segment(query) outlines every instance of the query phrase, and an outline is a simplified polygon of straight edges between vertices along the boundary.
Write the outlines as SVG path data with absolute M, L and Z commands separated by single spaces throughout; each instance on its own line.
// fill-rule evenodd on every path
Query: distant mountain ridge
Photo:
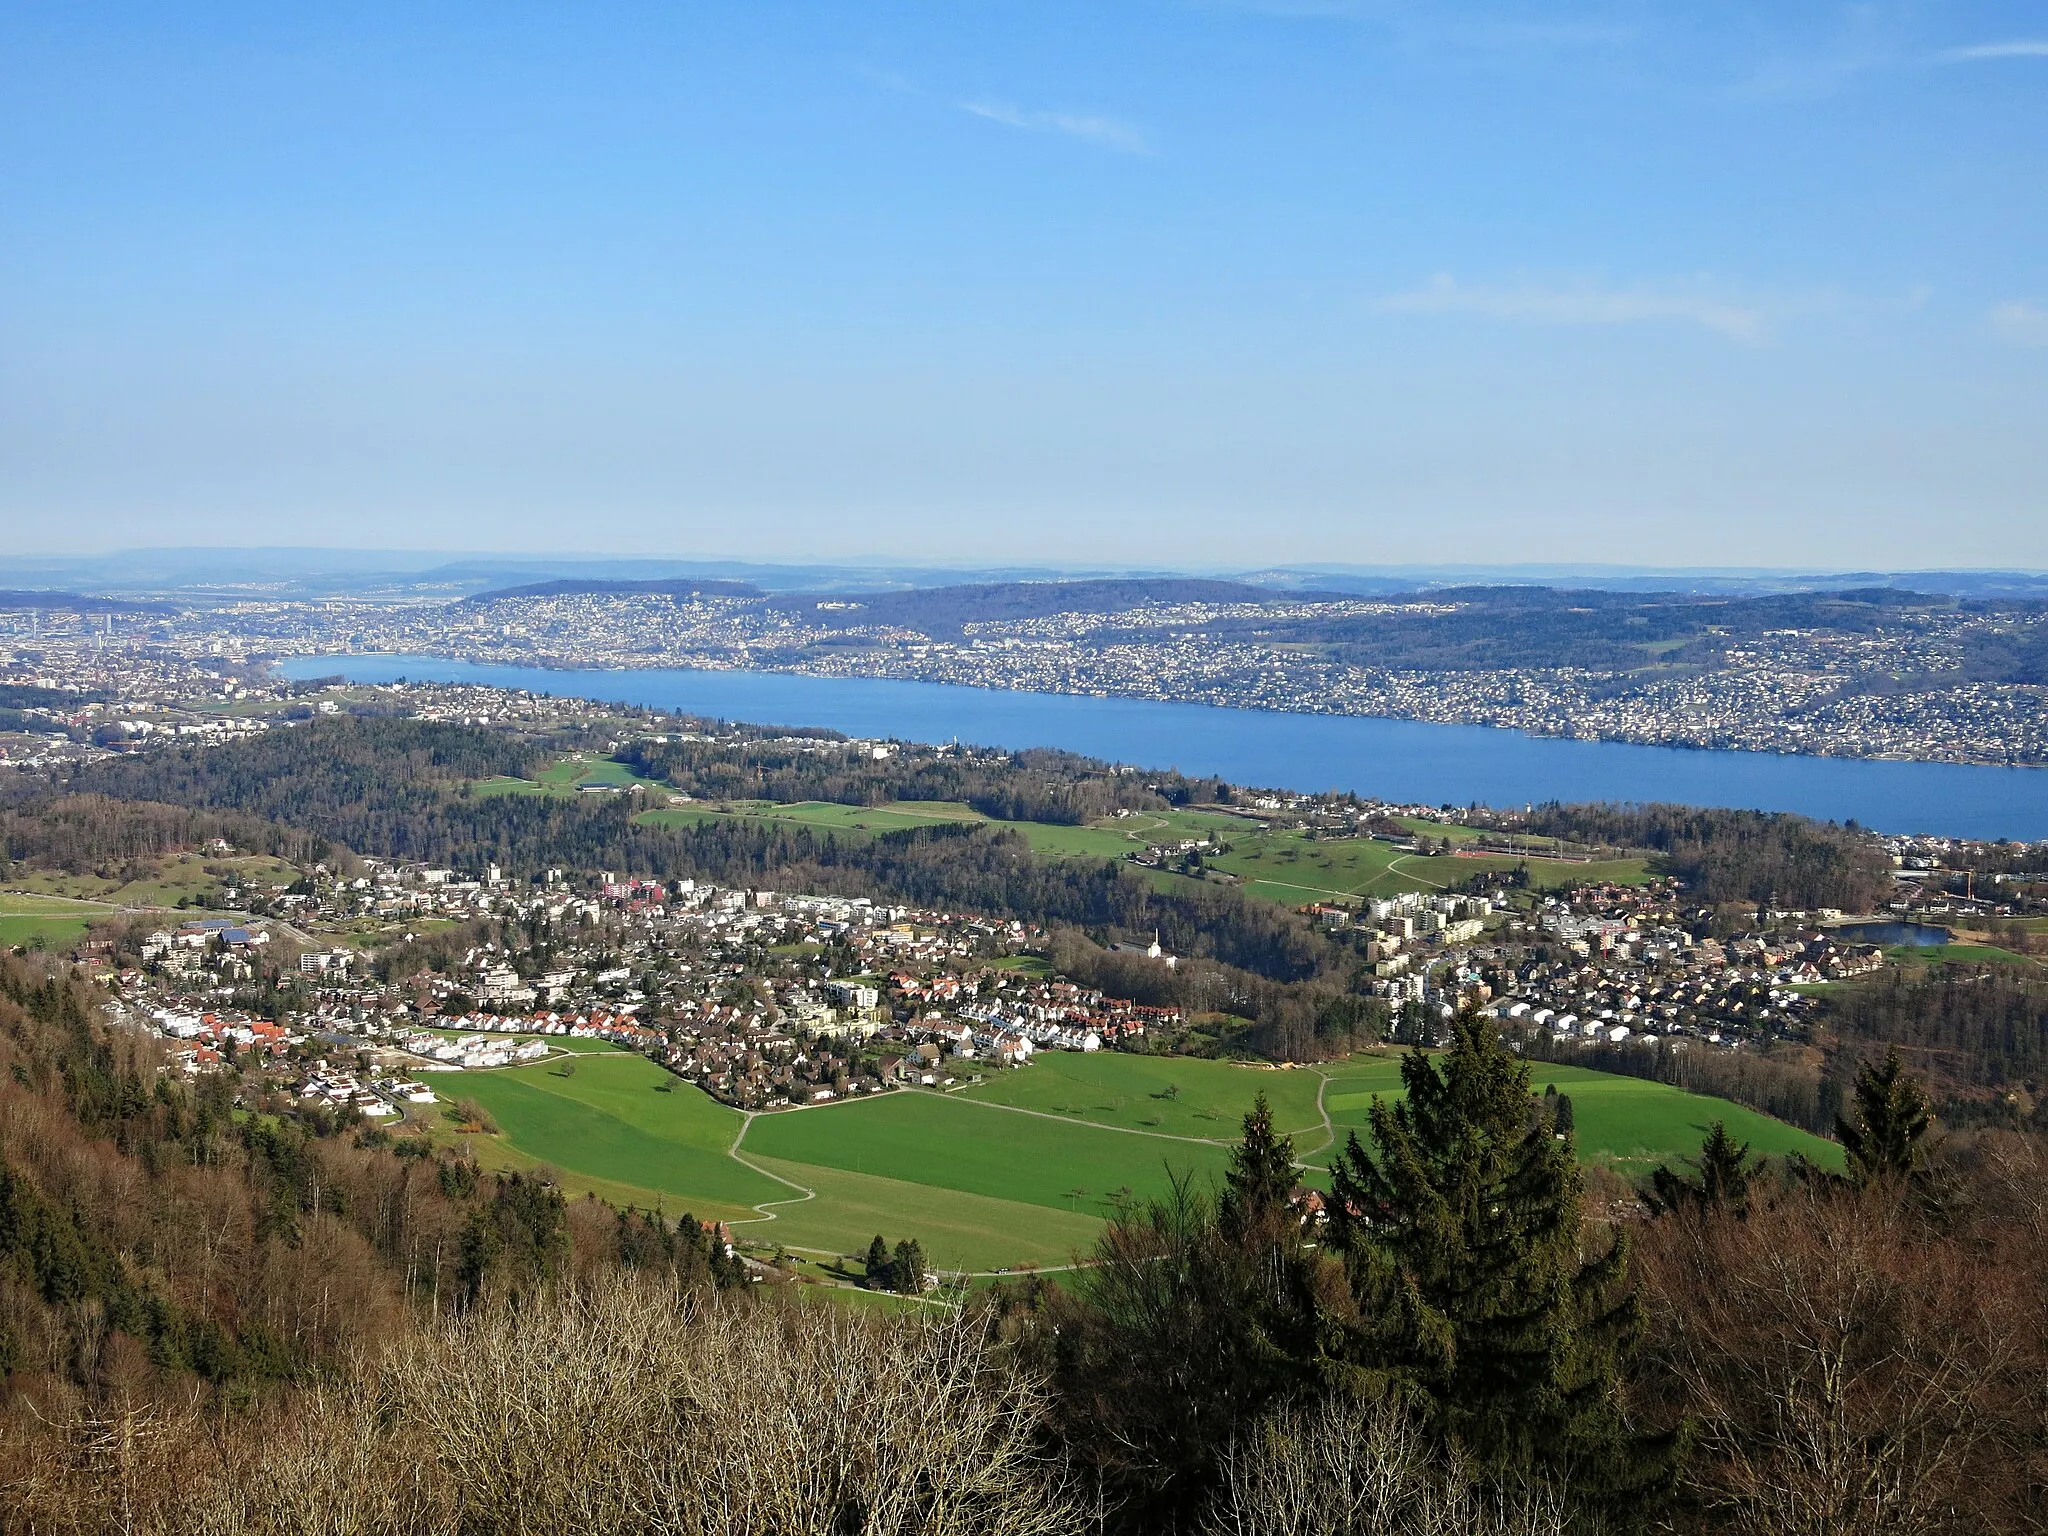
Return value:
M 771 599 L 770 605 L 781 610 L 829 617 L 836 627 L 903 627 L 935 636 L 957 635 L 970 623 L 1012 622 L 1065 614 L 1113 614 L 1155 605 L 1273 603 L 1343 599 L 1344 593 L 1281 592 L 1236 581 L 1171 577 L 987 583 L 872 593 L 792 594 Z
M 690 579 L 625 580 L 568 578 L 482 592 L 462 601 L 469 606 L 499 601 L 580 595 L 605 596 L 640 595 L 765 597 L 769 608 L 813 619 L 829 628 L 908 628 L 936 636 L 958 636 L 967 624 L 1026 620 L 1064 614 L 1113 614 L 1151 606 L 1196 603 L 1231 604 L 1343 600 L 1347 593 L 1283 591 L 1227 580 L 1174 577 L 989 582 L 903 590 L 766 593 L 746 582 Z
M 682 578 L 673 579 L 627 580 L 570 577 L 484 591 L 462 599 L 465 604 L 478 605 L 504 600 L 582 595 L 620 596 L 631 595 L 658 595 L 679 596 L 708 595 L 759 598 L 764 595 L 760 589 L 747 582 Z

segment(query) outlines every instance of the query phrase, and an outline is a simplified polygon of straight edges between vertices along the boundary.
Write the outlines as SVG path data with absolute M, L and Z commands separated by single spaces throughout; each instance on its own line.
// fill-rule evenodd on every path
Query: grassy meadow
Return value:
M 755 1204 L 789 1195 L 787 1188 L 729 1156 L 741 1128 L 742 1117 L 635 1053 L 616 1051 L 580 1056 L 567 1076 L 560 1060 L 492 1071 L 421 1074 L 444 1100 L 474 1099 L 490 1113 L 506 1142 L 532 1160 L 638 1193 L 643 1206 L 659 1202 L 672 1212 L 687 1208 L 702 1216 L 745 1216 Z
M 188 853 L 169 855 L 155 861 L 147 873 L 135 879 L 104 877 L 91 873 L 71 874 L 56 870 L 14 869 L 7 875 L 7 892 L 21 895 L 62 898 L 98 903 L 111 907 L 173 908 L 180 899 L 210 898 L 221 889 L 226 875 L 257 889 L 282 888 L 296 880 L 299 874 L 286 862 L 263 856 L 237 856 L 217 858 Z
M 501 1071 L 422 1075 L 447 1100 L 474 1098 L 493 1115 L 499 1135 L 463 1137 L 486 1168 L 553 1168 L 569 1192 L 735 1221 L 749 1240 L 817 1253 L 859 1253 L 873 1235 L 918 1238 L 938 1265 L 980 1271 L 1063 1264 L 1090 1246 L 1101 1223 L 1122 1201 L 1163 1195 L 1176 1174 L 1205 1186 L 1220 1179 L 1253 1098 L 1263 1091 L 1315 1183 L 1349 1133 L 1366 1129 L 1373 1098 L 1401 1095 L 1399 1054 L 1366 1054 L 1320 1068 L 1268 1069 L 1194 1058 L 1054 1052 L 953 1094 L 914 1091 L 745 1118 L 636 1055 L 608 1049 Z M 1760 1153 L 1800 1152 L 1827 1166 L 1840 1166 L 1839 1147 L 1734 1104 L 1584 1068 L 1535 1063 L 1531 1086 L 1554 1084 L 1573 1098 L 1580 1155 L 1633 1176 L 1693 1154 L 1716 1118 Z M 455 1137 L 443 1104 L 424 1116 L 439 1138 Z
M 816 1193 L 807 1201 L 794 1189 L 784 1189 L 783 1196 L 795 1202 L 771 1206 L 772 1221 L 747 1223 L 737 1230 L 749 1241 L 838 1254 L 862 1254 L 875 1234 L 890 1241 L 915 1236 L 932 1261 L 943 1268 L 976 1271 L 1064 1265 L 1091 1250 L 1103 1223 L 1091 1215 L 983 1196 L 934 1185 L 743 1153 L 751 1163 Z
M 1207 859 L 1209 867 L 1237 876 L 1249 893 L 1291 905 L 1392 896 L 1411 890 L 1440 890 L 1455 886 L 1482 872 L 1512 870 L 1525 861 L 1508 855 L 1419 855 L 1375 838 L 1311 838 L 1296 830 L 1255 831 L 1227 835 L 1231 851 Z M 1591 882 L 1638 884 L 1650 878 L 1647 862 L 1638 858 L 1586 864 L 1531 858 L 1526 862 L 1532 887 L 1542 888 Z
M 1207 858 L 1208 867 L 1232 875 L 1251 896 L 1295 906 L 1449 888 L 1483 871 L 1513 869 L 1523 860 L 1506 855 L 1419 855 L 1373 838 L 1311 839 L 1299 831 L 1265 829 L 1241 816 L 1209 811 L 1142 813 L 1075 826 L 1036 822 L 991 822 L 963 804 L 952 802 L 895 802 L 885 806 L 860 807 L 821 802 L 744 802 L 667 807 L 644 812 L 639 820 L 656 825 L 690 825 L 725 819 L 751 819 L 803 826 L 858 840 L 927 824 L 970 822 L 999 826 L 1022 835 L 1035 853 L 1048 858 L 1119 858 L 1157 844 L 1215 834 L 1232 850 Z M 1544 888 L 1591 881 L 1640 883 L 1650 877 L 1647 863 L 1639 858 L 1587 864 L 1532 858 L 1526 862 L 1533 886 Z M 1158 871 L 1158 883 L 1169 890 L 1191 877 Z M 1456 841 L 1469 841 L 1478 834 L 1462 828 L 1438 828 Z
M 1567 1065 L 1532 1062 L 1532 1088 L 1539 1093 L 1551 1084 L 1572 1098 L 1578 1150 L 1583 1161 L 1608 1163 L 1624 1174 L 1637 1175 L 1696 1153 L 1713 1120 L 1723 1120 L 1736 1140 L 1750 1143 L 1757 1153 L 1779 1156 L 1796 1151 L 1825 1166 L 1840 1167 L 1842 1153 L 1836 1144 L 1731 1102 L 1694 1094 L 1666 1085 Z M 1325 1166 L 1351 1131 L 1366 1134 L 1373 1097 L 1402 1098 L 1399 1055 L 1381 1056 L 1362 1056 L 1332 1068 L 1324 1103 L 1336 1133 L 1336 1142 L 1306 1156 L 1309 1162 Z
M 1121 1194 L 1140 1199 L 1165 1194 L 1173 1173 L 1219 1178 L 1229 1159 L 1225 1143 L 1176 1140 L 1057 1120 L 931 1093 L 899 1092 L 868 1101 L 757 1117 L 741 1143 L 742 1154 L 878 1177 L 1075 1214 L 1106 1215 Z
M 1160 1057 L 1102 1052 L 1039 1052 L 1029 1069 L 999 1073 L 959 1093 L 961 1098 L 1034 1110 L 1080 1122 L 1164 1135 L 1232 1142 L 1239 1137 L 1242 1119 L 1256 1093 L 1266 1093 L 1278 1129 L 1299 1137 L 1321 1139 L 1322 1123 L 1315 1104 L 1324 1079 L 1314 1071 L 1269 1069 L 1186 1057 Z
M 1482 871 L 1512 869 L 1524 861 L 1506 855 L 1420 855 L 1372 838 L 1313 839 L 1298 830 L 1271 828 L 1242 814 L 1204 809 L 1133 813 L 1076 826 L 1037 822 L 993 822 L 963 803 L 900 801 L 870 807 L 828 802 L 723 801 L 651 806 L 637 818 L 649 825 L 688 826 L 729 819 L 768 821 L 860 840 L 921 826 L 961 822 L 999 825 L 1021 834 L 1036 854 L 1048 858 L 1117 858 L 1155 846 L 1214 834 L 1232 850 L 1208 859 L 1209 867 L 1232 877 L 1255 897 L 1295 906 L 1449 888 Z M 637 777 L 627 766 L 605 758 L 571 757 L 552 764 L 532 780 L 504 778 L 477 781 L 470 792 L 481 795 L 531 794 L 568 796 L 588 785 L 640 786 L 658 793 L 666 787 Z M 1648 866 L 1637 858 L 1584 865 L 1533 857 L 1526 862 L 1533 885 L 1544 888 L 1586 881 L 1640 882 L 1648 878 Z M 1480 834 L 1469 828 L 1417 821 L 1413 827 L 1436 839 L 1468 844 Z M 1165 889 L 1188 877 L 1161 872 L 1154 878 Z

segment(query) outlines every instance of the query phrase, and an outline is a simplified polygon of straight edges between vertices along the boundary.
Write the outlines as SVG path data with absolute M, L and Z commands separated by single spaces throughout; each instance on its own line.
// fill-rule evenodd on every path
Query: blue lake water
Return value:
M 1547 801 L 1656 801 L 1788 811 L 1895 832 L 2031 840 L 2048 838 L 2048 770 L 1879 761 L 1656 747 L 1541 737 L 1489 727 L 1219 708 L 1195 704 L 1016 692 L 902 681 L 701 670 L 544 670 L 405 656 L 297 657 L 282 668 L 296 679 L 340 674 L 360 683 L 417 680 L 484 683 L 766 724 L 822 726 L 856 735 L 1017 748 L 1047 745 L 1115 761 L 1307 792 L 1337 789 L 1404 803 L 1516 805 Z

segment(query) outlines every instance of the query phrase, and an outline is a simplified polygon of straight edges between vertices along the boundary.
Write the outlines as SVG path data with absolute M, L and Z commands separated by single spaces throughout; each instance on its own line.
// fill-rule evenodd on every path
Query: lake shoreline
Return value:
M 411 681 L 508 687 L 754 723 L 829 727 L 851 734 L 939 742 L 957 740 L 1006 749 L 1056 747 L 1110 760 L 1307 793 L 1342 789 L 1396 803 L 1511 806 L 1549 801 L 1655 801 L 1791 812 L 1898 833 L 2034 840 L 2048 837 L 2048 773 L 2032 767 L 1760 752 L 1752 749 L 1651 745 L 1532 734 L 1515 728 L 1353 715 L 1292 712 L 1092 694 L 1031 693 L 966 685 L 729 669 L 634 668 L 586 670 L 504 666 L 417 655 L 296 656 L 277 663 L 283 674 L 300 680 L 337 674 L 360 684 Z
M 654 664 L 601 669 L 620 676 L 681 673 L 802 678 L 821 682 L 892 683 L 1002 695 L 1121 701 L 1264 715 L 1365 720 L 1496 731 L 1531 740 L 1621 745 L 1671 751 L 1852 762 L 1921 764 L 2048 773 L 2048 762 L 1999 760 L 1970 757 L 1917 757 L 1886 753 L 1780 751 L 1737 743 L 1718 744 L 1692 740 L 1658 740 L 1619 735 L 1588 735 L 1480 720 L 1445 720 L 1417 714 L 1393 714 L 1311 709 L 1287 709 L 1255 703 L 1224 703 L 1175 696 L 1101 691 L 1012 689 L 989 683 L 943 681 L 887 675 L 819 672 L 788 668 L 751 668 L 710 665 L 675 666 Z M 366 652 L 346 658 L 354 662 L 413 661 L 546 674 L 590 675 L 591 671 L 554 658 L 507 664 L 455 656 Z M 299 656 L 280 660 L 279 667 L 309 664 L 322 658 Z

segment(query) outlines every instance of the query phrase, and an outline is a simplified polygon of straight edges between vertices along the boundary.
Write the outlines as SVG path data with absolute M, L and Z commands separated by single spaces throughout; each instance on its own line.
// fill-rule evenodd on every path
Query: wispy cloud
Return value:
M 2025 58 L 2048 58 L 2048 39 L 2015 39 L 1998 42 L 1948 48 L 1935 56 L 1938 63 L 1960 63 Z
M 1060 111 L 1026 110 L 996 99 L 981 98 L 958 102 L 960 109 L 983 119 L 1021 130 L 1035 132 L 1054 132 L 1081 139 L 1122 153 L 1149 154 L 1151 150 L 1142 133 L 1134 127 L 1107 116 Z
M 1768 323 L 1763 311 L 1692 286 L 1615 289 L 1586 284 L 1563 286 L 1520 285 L 1511 287 L 1461 284 L 1448 275 L 1439 275 L 1417 290 L 1383 296 L 1373 307 L 1384 313 L 1466 315 L 1517 323 L 1572 326 L 1608 326 L 1648 323 L 1694 324 L 1749 345 L 1768 340 Z
M 2048 307 L 2024 301 L 2013 301 L 1994 306 L 1986 315 L 1986 322 L 1993 335 L 2016 344 L 2034 346 L 2048 346 Z

